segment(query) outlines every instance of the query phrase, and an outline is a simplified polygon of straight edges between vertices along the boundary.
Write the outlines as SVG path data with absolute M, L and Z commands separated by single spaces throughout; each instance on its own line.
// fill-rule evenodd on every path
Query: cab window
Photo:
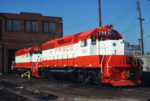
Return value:
M 99 36 L 98 39 L 98 41 L 102 41 L 106 40 L 106 37 L 104 36 Z
M 91 37 L 91 44 L 96 44 L 96 37 L 97 36 L 93 35 Z
M 87 40 L 82 40 L 81 43 L 81 47 L 83 47 L 87 46 Z
M 116 36 L 117 35 L 116 32 L 112 31 L 111 34 L 111 35 Z

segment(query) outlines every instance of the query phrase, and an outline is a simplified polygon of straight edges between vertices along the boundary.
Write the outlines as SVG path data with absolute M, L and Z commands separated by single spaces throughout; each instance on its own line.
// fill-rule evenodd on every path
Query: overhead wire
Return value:
M 128 16 L 124 16 L 127 15 L 132 9 L 133 11 L 134 6 L 131 6 L 135 4 L 134 3 L 133 1 L 128 7 L 129 8 L 127 8 L 123 11 L 115 18 L 111 21 L 110 22 L 110 23 L 114 23 L 115 21 L 115 25 L 117 22 L 117 24 L 121 23 L 123 19 L 127 17 Z M 132 8 L 131 9 L 131 7 L 132 7 Z
M 70 29 L 70 31 L 74 29 L 82 28 L 82 26 L 86 26 L 84 25 L 89 26 L 86 28 L 92 27 L 93 26 L 94 28 L 93 24 L 97 25 L 94 23 L 97 22 L 98 18 L 94 18 L 94 19 L 89 20 L 81 23 L 81 22 L 77 24 L 71 25 L 73 26 L 66 27 L 63 29 L 67 29 L 68 33 Z M 133 5 L 133 2 L 132 2 L 130 6 L 129 8 L 128 6 L 127 10 L 126 8 L 124 12 L 119 14 L 119 16 L 118 16 L 113 20 L 110 22 L 108 23 L 111 24 L 114 22 L 122 21 L 117 19 L 125 17 L 124 15 L 128 13 L 131 9 L 130 7 L 133 7 L 131 5 Z M 67 33 L 66 33 L 64 34 L 69 34 Z M 109 15 L 111 15 L 110 13 Z M 90 24 L 89 25 L 89 23 L 90 23 Z M 71 33 L 70 32 L 70 34 L 71 34 Z
M 135 17 L 137 17 L 136 8 L 135 6 L 129 6 L 129 7 L 126 11 L 128 12 L 124 12 L 126 16 L 127 15 L 131 15 L 127 17 L 131 17 L 127 19 L 129 23 L 126 22 L 124 26 L 128 26 L 126 27 L 124 27 L 122 31 L 121 30 L 121 34 L 125 37 L 123 38 L 128 39 L 127 41 L 131 42 L 133 45 L 133 42 L 137 41 L 138 37 L 137 39 L 135 36 L 134 41 L 132 37 L 136 35 L 135 34 L 138 32 L 135 32 L 138 26 L 136 22 L 137 18 Z M 123 22 L 118 23 L 120 22 L 116 23 L 119 25 L 121 23 L 123 23 L 120 25 L 123 25 L 124 22 Z M 132 2 L 131 5 L 135 4 L 135 2 Z
M 129 32 L 130 32 L 138 26 L 139 25 L 134 25 L 137 23 L 135 23 L 137 19 L 136 18 L 136 13 L 135 11 L 134 16 L 129 26 L 131 26 L 129 28 L 121 32 L 123 34 Z M 128 34 L 127 33 L 127 35 L 128 35 Z

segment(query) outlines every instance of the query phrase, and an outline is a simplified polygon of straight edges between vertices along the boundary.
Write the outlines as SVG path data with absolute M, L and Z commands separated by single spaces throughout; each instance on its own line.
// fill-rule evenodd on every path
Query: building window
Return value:
M 51 22 L 50 22 L 46 21 L 48 22 L 43 22 L 43 32 L 51 33 L 55 33 L 55 23 Z
M 29 20 L 31 21 L 25 21 L 25 32 L 38 32 L 38 22 L 37 21 L 33 21 Z
M 18 32 L 19 30 L 19 20 L 13 19 L 8 19 L 6 22 L 6 30 L 10 32 Z

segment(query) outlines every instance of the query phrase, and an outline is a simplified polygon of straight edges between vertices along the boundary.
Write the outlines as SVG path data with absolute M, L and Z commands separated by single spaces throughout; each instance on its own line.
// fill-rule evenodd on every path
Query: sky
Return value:
M 63 30 L 64 36 L 69 35 L 88 30 L 99 27 L 98 26 L 98 0 L 0 0 L 0 12 L 7 13 L 15 13 L 19 14 L 20 12 L 24 12 L 41 13 L 45 16 L 51 16 L 62 17 L 63 19 Z M 111 24 L 115 26 L 114 28 L 120 32 L 124 39 L 132 44 L 138 44 L 138 40 L 140 37 L 140 31 L 138 19 L 138 14 L 136 4 L 136 0 L 101 0 L 102 14 L 102 24 L 103 26 Z M 150 44 L 149 46 L 150 40 L 150 0 L 140 0 L 142 14 L 142 18 L 144 18 L 143 24 L 144 34 L 144 40 L 145 52 L 150 52 Z

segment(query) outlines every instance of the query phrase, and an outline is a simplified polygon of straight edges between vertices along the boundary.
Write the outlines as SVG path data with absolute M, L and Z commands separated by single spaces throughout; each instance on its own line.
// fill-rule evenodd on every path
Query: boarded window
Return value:
M 13 19 L 8 19 L 6 22 L 6 30 L 10 32 L 18 32 L 19 30 L 19 20 Z
M 46 21 L 44 22 L 43 23 L 43 32 L 51 33 L 55 33 L 55 23 L 47 21 Z
M 25 32 L 38 32 L 38 22 L 37 21 L 33 21 L 29 20 L 31 21 L 25 21 Z

